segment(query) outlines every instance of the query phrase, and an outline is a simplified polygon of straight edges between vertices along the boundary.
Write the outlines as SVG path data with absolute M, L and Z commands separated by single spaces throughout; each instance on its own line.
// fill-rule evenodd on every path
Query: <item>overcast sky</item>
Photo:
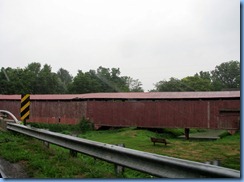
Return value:
M 161 80 L 167 80 L 171 77 L 180 78 L 193 75 L 200 71 L 209 71 L 214 69 L 216 65 L 232 60 L 240 60 L 240 1 L 236 0 L 0 0 L 0 67 L 25 68 L 30 62 L 37 62 L 50 65 L 55 73 L 61 67 L 68 70 L 74 77 L 79 69 L 85 72 L 102 66 L 108 68 L 120 68 L 121 76 L 129 76 L 142 82 L 145 91 L 153 89 L 155 83 Z

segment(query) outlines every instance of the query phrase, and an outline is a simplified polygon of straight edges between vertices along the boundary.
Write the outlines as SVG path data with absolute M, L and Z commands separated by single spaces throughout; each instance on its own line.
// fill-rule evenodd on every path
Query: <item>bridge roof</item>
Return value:
M 218 91 L 214 92 L 130 92 L 108 93 L 99 93 L 77 94 L 36 94 L 30 95 L 30 99 L 33 100 L 112 100 L 116 99 L 129 100 L 155 100 L 160 99 L 158 100 L 169 99 L 219 99 L 224 98 L 228 99 L 235 98 L 240 98 L 240 91 Z M 21 99 L 21 95 L 0 95 L 0 100 L 19 100 Z

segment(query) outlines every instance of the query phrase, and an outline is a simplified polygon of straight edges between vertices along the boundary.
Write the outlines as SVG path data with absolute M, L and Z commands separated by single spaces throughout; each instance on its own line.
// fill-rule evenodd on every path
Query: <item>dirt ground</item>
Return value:
M 217 130 L 209 129 L 203 132 L 193 133 L 189 135 L 189 138 L 192 139 L 211 139 L 215 140 L 220 138 L 219 136 L 224 133 L 225 133 L 226 130 Z M 180 138 L 185 138 L 185 136 L 183 135 L 181 136 L 178 137 Z
M 28 178 L 27 172 L 25 170 L 23 166 L 25 165 L 21 164 L 21 162 L 19 163 L 11 163 L 4 159 L 0 157 L 0 172 L 3 173 L 1 178 Z

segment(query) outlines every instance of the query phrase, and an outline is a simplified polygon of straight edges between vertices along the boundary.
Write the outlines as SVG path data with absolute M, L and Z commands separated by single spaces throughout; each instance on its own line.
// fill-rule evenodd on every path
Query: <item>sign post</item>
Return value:
M 21 110 L 20 108 L 21 121 L 25 122 L 24 123 L 25 126 L 26 124 L 26 119 L 29 119 L 30 111 L 30 94 L 22 94 L 21 97 Z

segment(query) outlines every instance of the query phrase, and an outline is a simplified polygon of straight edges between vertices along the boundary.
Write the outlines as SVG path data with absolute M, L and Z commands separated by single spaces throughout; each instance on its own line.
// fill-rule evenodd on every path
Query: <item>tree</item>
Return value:
M 73 78 L 71 74 L 66 70 L 62 68 L 60 68 L 57 73 L 57 75 L 59 79 L 59 81 L 63 91 L 62 92 L 62 93 L 66 93 L 68 92 L 68 88 L 69 86 L 72 82 Z
M 52 69 L 50 65 L 45 64 L 41 70 L 38 77 L 38 93 L 43 94 L 51 94 L 60 93 L 61 89 L 61 86 L 59 80 L 58 82 L 58 77 L 55 72 L 54 74 L 52 71 Z
M 120 69 L 118 68 L 105 68 L 101 66 L 96 70 L 90 70 L 89 72 L 85 72 L 85 73 L 80 70 L 73 80 L 72 85 L 70 85 L 69 90 L 70 93 L 86 93 L 107 92 L 127 92 L 131 91 L 135 92 L 142 91 L 144 90 L 141 88 L 142 83 L 138 80 L 133 80 L 132 78 L 125 76 L 120 76 Z
M 172 92 L 177 91 L 208 91 L 233 90 L 240 89 L 240 63 L 237 61 L 230 61 L 221 64 L 215 67 L 215 70 L 211 71 L 212 72 L 205 71 L 201 71 L 193 76 L 189 76 L 182 79 L 181 80 L 171 77 L 169 81 L 164 80 L 156 83 L 155 85 L 155 89 L 151 91 L 168 91 Z
M 61 83 L 56 73 L 52 72 L 52 70 L 51 66 L 46 64 L 41 68 L 42 67 L 40 63 L 37 63 L 36 62 L 29 64 L 24 70 L 24 76 L 25 78 L 21 81 L 25 83 L 26 83 L 26 87 L 28 91 L 25 93 L 38 94 L 50 94 L 61 93 L 63 92 Z
M 212 89 L 211 86 L 211 80 L 205 77 L 206 76 L 200 77 L 202 76 L 198 76 L 194 75 L 196 76 L 189 76 L 182 79 L 181 78 L 181 83 L 184 88 L 185 86 L 184 91 L 210 91 Z
M 209 71 L 200 71 L 199 74 L 197 73 L 193 76 L 199 77 L 203 79 L 207 79 L 207 80 L 211 81 L 211 75 Z
M 167 92 L 186 91 L 207 91 L 211 90 L 211 80 L 205 77 L 206 76 L 201 76 L 197 74 L 194 75 L 196 76 L 189 76 L 182 79 L 181 80 L 171 77 L 169 81 L 164 80 L 159 82 L 155 84 L 156 90 L 153 91 L 165 92 L 167 91 Z
M 96 76 L 98 78 L 98 82 L 99 82 L 101 86 L 102 92 L 118 92 L 119 90 L 119 89 L 116 84 L 112 82 L 112 76 L 110 72 L 110 69 L 109 68 L 105 68 L 101 66 L 97 69 Z M 119 73 L 120 75 L 119 70 L 114 69 L 113 72 L 113 80 L 114 78 L 114 81 Z
M 35 94 L 40 93 L 39 90 L 39 86 L 40 88 L 39 84 L 40 84 L 38 79 L 41 69 L 41 64 L 36 62 L 34 62 L 29 64 L 27 65 L 29 66 L 25 67 L 24 72 L 26 84 L 27 90 L 28 90 L 27 93 Z
M 42 67 L 41 63 L 34 62 L 29 64 L 23 69 L 2 68 L 0 71 L 0 94 L 20 94 L 24 93 L 37 94 L 50 94 L 73 93 L 85 93 L 108 92 L 127 92 L 131 91 L 135 92 L 144 91 L 141 87 L 142 83 L 138 80 L 133 80 L 132 78 L 125 76 L 120 76 L 120 68 L 105 68 L 101 66 L 96 70 L 91 70 L 87 72 L 83 72 L 79 70 L 77 75 L 73 78 L 66 69 L 60 68 L 57 73 L 52 72 L 51 66 L 46 64 Z
M 118 68 L 113 68 L 110 70 L 109 68 L 105 68 L 101 66 L 97 69 L 95 75 L 100 85 L 101 92 L 128 92 L 129 90 L 127 83 L 126 77 L 120 77 L 120 69 Z
M 18 94 L 25 93 L 27 89 L 26 85 L 25 87 L 26 82 L 23 82 L 24 78 L 23 70 L 19 68 L 15 69 L 9 67 L 7 68 L 2 68 L 0 74 L 0 93 L 3 94 Z
M 164 80 L 162 81 L 157 82 L 155 85 L 156 89 L 155 91 L 162 92 L 171 92 L 184 91 L 184 89 L 182 87 L 181 81 L 179 79 L 172 77 L 171 77 L 169 81 Z
M 236 61 L 228 61 L 230 62 L 225 62 L 215 67 L 215 68 L 216 69 L 211 72 L 212 76 L 212 79 L 214 90 L 233 89 L 240 89 L 240 62 Z
M 81 70 L 79 70 L 77 75 L 74 77 L 72 85 L 69 88 L 69 93 L 79 94 L 86 93 L 92 93 L 99 92 L 99 86 L 97 81 L 93 76 L 92 77 L 90 72 L 83 73 Z
M 132 92 L 144 92 L 143 88 L 142 87 L 142 83 L 137 79 L 134 80 L 134 79 L 130 77 L 126 77 L 125 79 L 127 80 L 127 84 L 129 88 L 129 91 Z

